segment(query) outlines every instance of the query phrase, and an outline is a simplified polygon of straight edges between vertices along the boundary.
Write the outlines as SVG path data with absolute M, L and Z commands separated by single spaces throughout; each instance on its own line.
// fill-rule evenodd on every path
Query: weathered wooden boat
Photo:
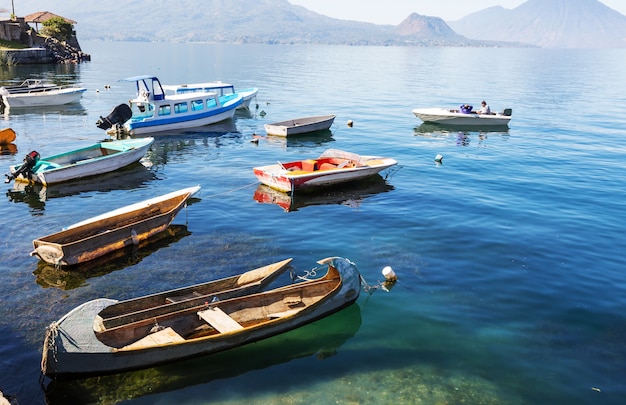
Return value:
M 180 94 L 198 92 L 214 92 L 221 96 L 232 94 L 241 94 L 243 98 L 243 102 L 237 109 L 249 109 L 251 102 L 258 95 L 258 88 L 248 88 L 241 90 L 235 90 L 234 85 L 220 81 L 215 81 L 213 82 L 193 83 L 189 84 L 169 85 L 163 85 L 163 89 L 168 93 L 176 94 Z
M 117 170 L 136 162 L 143 158 L 155 138 L 138 138 L 101 142 L 82 148 L 42 158 L 37 151 L 30 152 L 25 158 L 22 164 L 10 166 L 5 182 L 15 181 L 40 183 L 45 185 L 99 175 Z
M 61 231 L 33 240 L 34 249 L 30 254 L 48 263 L 60 266 L 70 266 L 89 261 L 129 245 L 138 243 L 166 229 L 180 210 L 186 205 L 188 199 L 199 191 L 200 186 L 193 186 L 114 210 L 71 225 Z
M 510 108 L 506 108 L 500 113 L 481 114 L 473 110 L 471 106 L 462 105 L 457 109 L 435 108 L 419 108 L 412 110 L 413 114 L 424 122 L 458 126 L 506 126 L 511 119 L 512 111 Z
M 53 106 L 68 104 L 78 101 L 86 90 L 86 88 L 69 85 L 59 85 L 52 83 L 46 83 L 39 79 L 27 79 L 19 85 L 0 87 L 0 96 L 5 107 L 14 108 Z
M 200 356 L 177 362 L 174 367 L 166 365 L 116 374 L 102 375 L 76 379 L 60 378 L 50 380 L 45 386 L 46 404 L 99 404 L 105 398 L 109 404 L 117 404 L 134 400 L 140 402 L 142 397 L 154 398 L 159 393 L 181 391 L 192 387 L 205 386 L 211 383 L 222 385 L 223 379 L 231 379 L 245 374 L 250 375 L 260 373 L 280 365 L 287 374 L 293 369 L 287 363 L 295 360 L 309 362 L 313 366 L 323 360 L 341 353 L 343 345 L 355 336 L 362 324 L 361 308 L 358 303 L 354 303 L 340 311 L 298 328 L 251 344 L 207 356 Z M 120 389 L 120 387 L 132 387 L 132 390 Z
M 322 116 L 303 117 L 264 125 L 266 131 L 268 135 L 283 136 L 285 137 L 295 135 L 320 131 L 328 130 L 332 125 L 336 116 L 334 115 L 324 115 Z
M 316 159 L 308 159 L 257 167 L 253 168 L 253 172 L 260 182 L 275 189 L 285 192 L 292 192 L 298 189 L 310 189 L 363 179 L 376 174 L 385 169 L 397 164 L 396 160 L 387 157 L 371 156 L 364 156 L 335 149 L 328 149 Z
M 213 299 L 212 294 L 203 299 L 201 303 L 136 321 L 129 317 L 119 322 L 111 323 L 106 314 L 107 308 L 119 302 L 115 300 L 102 298 L 87 302 L 75 308 L 48 327 L 44 341 L 41 368 L 43 373 L 53 378 L 113 373 L 128 370 L 144 368 L 163 363 L 219 352 L 283 333 L 327 316 L 355 302 L 359 295 L 361 286 L 360 276 L 355 265 L 347 259 L 335 257 L 318 261 L 327 266 L 327 273 L 321 278 L 311 279 L 271 290 L 232 298 Z
M 167 94 L 157 77 L 146 75 L 127 78 L 121 81 L 136 82 L 137 93 L 134 98 L 129 101 L 130 106 L 126 104 L 117 105 L 107 117 L 101 117 L 96 124 L 99 128 L 106 130 L 112 135 L 117 135 L 120 131 L 132 136 L 150 133 L 191 128 L 212 124 L 232 118 L 236 110 L 243 102 L 243 96 L 239 93 L 220 95 L 215 92 L 208 92 L 202 91 L 185 93 Z

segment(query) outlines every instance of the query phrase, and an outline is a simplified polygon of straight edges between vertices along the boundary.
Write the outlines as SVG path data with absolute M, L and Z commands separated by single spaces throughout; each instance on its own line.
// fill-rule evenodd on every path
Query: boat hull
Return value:
M 341 285 L 329 295 L 315 305 L 303 310 L 298 314 L 265 322 L 257 327 L 246 328 L 246 333 L 228 332 L 181 342 L 167 343 L 136 350 L 116 350 L 102 343 L 96 336 L 89 321 L 108 306 L 117 303 L 113 300 L 99 299 L 88 302 L 76 308 L 48 327 L 44 344 L 42 360 L 42 372 L 51 377 L 78 377 L 86 375 L 105 374 L 142 368 L 226 350 L 286 332 L 334 313 L 356 301 L 360 291 L 360 277 L 353 263 L 346 259 L 338 258 L 328 258 L 341 273 Z M 281 289 L 277 289 L 263 294 L 279 294 Z M 298 284 L 282 288 L 297 288 Z
M 328 130 L 332 125 L 336 116 L 334 115 L 324 115 L 326 116 L 306 117 L 300 118 L 269 124 L 265 124 L 264 127 L 268 135 L 280 136 L 284 137 L 314 132 L 319 131 Z
M 50 90 L 44 92 L 40 91 L 36 91 L 29 93 L 23 93 L 12 95 L 6 95 L 2 96 L 4 104 L 10 108 L 25 108 L 32 107 L 55 106 L 73 103 L 79 101 L 86 90 L 85 88 L 70 88 L 72 89 Z
M 179 120 L 174 120 L 158 119 L 134 122 L 130 122 L 126 124 L 127 131 L 133 136 L 148 134 L 165 131 L 179 130 L 209 125 L 233 118 L 237 108 L 241 103 L 213 111 L 204 115 L 189 116 Z
M 425 122 L 454 126 L 507 126 L 512 116 L 506 116 L 500 113 L 494 114 L 463 113 L 452 110 L 441 108 L 426 108 L 424 109 L 415 109 L 412 111 L 416 117 Z
M 20 175 L 14 178 L 16 182 L 33 182 L 45 185 L 64 182 L 81 178 L 89 177 L 111 172 L 141 160 L 154 141 L 153 137 L 140 139 L 106 142 L 99 143 L 82 149 L 48 157 L 42 158 L 38 167 L 33 173 L 26 177 Z M 10 167 L 10 173 L 15 174 L 22 165 L 15 165 Z
M 166 229 L 180 210 L 185 206 L 187 200 L 201 188 L 196 186 L 115 210 L 109 212 L 72 225 L 66 229 L 34 240 L 31 254 L 48 263 L 59 266 L 70 266 L 90 261 L 97 258 L 130 245 L 137 244 Z

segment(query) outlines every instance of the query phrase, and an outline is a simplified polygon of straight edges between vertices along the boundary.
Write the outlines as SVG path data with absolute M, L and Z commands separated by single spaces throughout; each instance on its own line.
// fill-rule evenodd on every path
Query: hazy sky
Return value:
M 423 15 L 439 17 L 447 21 L 453 21 L 458 20 L 472 13 L 494 6 L 498 5 L 511 10 L 527 0 L 390 0 L 289 0 L 290 3 L 303 6 L 312 11 L 334 18 L 383 24 L 398 25 L 413 12 Z M 601 0 L 602 3 L 620 13 L 626 15 L 626 0 Z

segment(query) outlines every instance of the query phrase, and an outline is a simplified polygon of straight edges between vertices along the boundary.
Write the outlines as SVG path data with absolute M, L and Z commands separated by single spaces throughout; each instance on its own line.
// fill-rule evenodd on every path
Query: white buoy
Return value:
M 354 126 L 353 125 L 353 121 L 352 120 L 348 120 L 347 122 L 347 126 L 350 127 Z
M 435 158 L 435 162 L 441 163 L 443 158 L 444 157 L 440 154 L 437 154 Z
M 389 281 L 397 281 L 397 276 L 396 274 L 390 266 L 386 266 L 382 269 L 382 273 L 386 280 Z

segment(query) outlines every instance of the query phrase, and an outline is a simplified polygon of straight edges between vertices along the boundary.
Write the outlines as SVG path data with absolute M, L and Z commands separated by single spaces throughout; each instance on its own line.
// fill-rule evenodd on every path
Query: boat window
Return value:
M 175 114 L 176 113 L 186 113 L 188 110 L 188 106 L 186 102 L 181 102 L 183 103 L 176 103 L 174 107 Z
M 168 105 L 165 105 L 159 106 L 158 114 L 159 116 L 170 115 L 171 113 L 171 107 L 168 103 Z
M 216 107 L 216 100 L 213 98 L 209 98 L 211 99 L 207 99 L 206 102 L 207 108 L 212 108 Z
M 191 102 L 191 109 L 194 111 L 200 110 L 203 108 L 203 104 L 202 100 L 195 100 Z

